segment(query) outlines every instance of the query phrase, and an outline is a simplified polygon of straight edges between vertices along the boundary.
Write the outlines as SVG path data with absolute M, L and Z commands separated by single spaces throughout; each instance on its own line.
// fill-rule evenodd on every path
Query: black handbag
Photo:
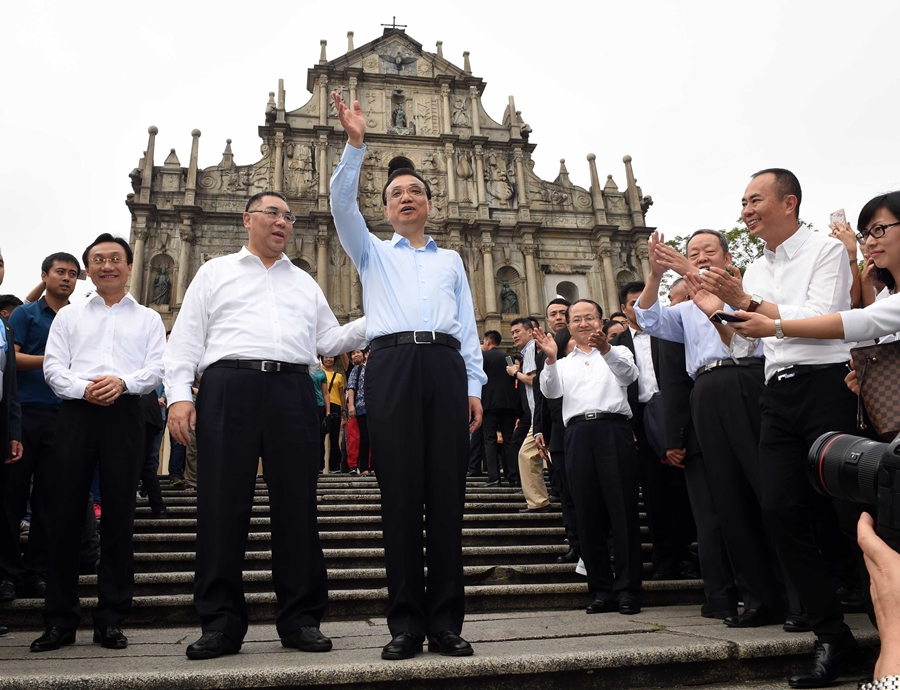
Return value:
M 326 435 L 330 433 L 332 420 L 334 418 L 338 418 L 337 413 L 329 413 L 323 418 L 321 425 L 321 430 L 322 434 Z M 328 387 L 327 392 L 329 396 L 336 378 L 337 372 L 334 372 Z

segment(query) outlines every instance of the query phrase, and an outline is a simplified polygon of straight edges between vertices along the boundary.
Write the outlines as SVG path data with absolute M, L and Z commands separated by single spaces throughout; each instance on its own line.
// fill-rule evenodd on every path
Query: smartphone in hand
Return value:
M 846 217 L 844 209 L 840 209 L 830 214 L 830 224 L 846 224 Z
M 747 320 L 734 314 L 720 310 L 717 310 L 710 318 L 711 321 L 717 321 L 722 324 L 745 322 Z
M 515 362 L 514 358 L 511 356 L 507 355 L 505 359 L 508 366 L 513 366 Z

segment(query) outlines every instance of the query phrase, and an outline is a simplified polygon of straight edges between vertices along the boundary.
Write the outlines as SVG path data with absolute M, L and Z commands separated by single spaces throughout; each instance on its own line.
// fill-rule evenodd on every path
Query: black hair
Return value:
M 566 352 L 566 349 L 571 338 L 571 334 L 567 327 L 563 327 L 553 336 L 557 346 L 559 356 L 564 356 Z
M 620 305 L 625 305 L 627 302 L 627 296 L 632 293 L 639 293 L 643 291 L 645 287 L 645 283 L 640 281 L 634 281 L 625 284 L 620 290 L 619 295 L 620 301 Z
M 502 341 L 502 335 L 498 331 L 494 330 L 487 330 L 484 334 L 484 339 L 488 340 L 496 346 L 500 345 Z
M 520 325 L 524 326 L 528 330 L 533 330 L 534 325 L 531 319 L 527 317 L 518 317 L 510 322 L 510 328 L 516 325 Z
M 87 266 L 89 259 L 89 251 L 98 244 L 112 242 L 119 244 L 125 251 L 127 264 L 130 265 L 133 263 L 133 253 L 131 248 L 127 241 L 120 237 L 116 237 L 109 233 L 101 233 L 85 250 L 82 258 L 85 266 Z
M 878 210 L 886 209 L 900 221 L 900 191 L 877 196 L 866 203 L 860 212 L 857 224 L 857 230 L 863 232 L 871 222 Z M 875 267 L 875 277 L 893 291 L 897 284 L 895 277 L 886 269 Z
M 567 300 L 561 297 L 557 297 L 549 302 L 546 307 L 545 312 L 553 305 L 562 305 L 567 308 L 571 306 L 571 303 Z
M 724 254 L 728 254 L 729 250 L 728 240 L 723 232 L 709 229 L 701 229 L 692 233 L 685 244 L 685 253 L 688 253 L 688 250 L 691 240 L 695 237 L 702 234 L 706 234 L 716 236 Z
M 618 321 L 608 320 L 602 327 L 602 331 L 607 335 L 609 334 L 609 330 L 614 326 L 619 326 L 627 329 L 627 326 L 623 326 L 623 324 Z
M 610 315 L 609 320 L 613 320 L 617 317 L 621 317 L 625 319 L 627 322 L 628 318 L 627 316 L 624 312 L 620 311 L 615 311 L 617 312 L 614 312 Z
M 19 298 L 12 294 L 0 295 L 0 311 L 21 306 L 24 302 Z
M 586 298 L 582 298 L 575 301 L 571 306 L 575 307 L 574 306 L 581 303 L 585 303 L 593 305 L 597 311 L 599 318 L 603 319 L 603 311 L 601 306 L 596 302 L 592 300 Z
M 426 198 L 431 201 L 432 195 L 429 183 L 412 167 L 412 162 L 408 159 L 403 157 L 399 157 L 392 160 L 389 165 L 388 170 L 389 175 L 382 191 L 382 197 L 383 205 L 387 207 L 387 201 L 386 192 L 388 187 L 398 176 L 409 175 L 414 177 L 424 184 L 426 192 Z
M 802 190 L 798 179 L 791 171 L 781 168 L 767 168 L 759 171 L 751 175 L 751 179 L 766 174 L 773 174 L 775 178 L 773 186 L 780 199 L 784 199 L 788 195 L 796 196 L 797 204 L 795 208 L 795 216 L 799 220 L 799 209 L 802 198 Z
M 255 203 L 265 196 L 272 196 L 282 199 L 287 205 L 287 198 L 282 192 L 268 190 L 270 191 L 263 191 L 253 195 L 248 200 L 245 206 L 245 212 L 248 212 Z
M 55 262 L 70 263 L 75 265 L 77 271 L 81 272 L 81 266 L 75 256 L 65 252 L 57 252 L 46 257 L 42 263 L 41 268 L 42 273 L 49 273 L 52 267 Z

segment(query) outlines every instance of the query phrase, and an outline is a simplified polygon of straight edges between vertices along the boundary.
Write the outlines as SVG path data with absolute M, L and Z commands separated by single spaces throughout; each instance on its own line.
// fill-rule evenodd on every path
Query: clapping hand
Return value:
M 658 240 L 647 243 L 650 251 L 651 270 L 655 272 L 654 264 L 658 264 L 663 269 L 658 275 L 662 275 L 668 268 L 683 276 L 697 271 L 687 258 L 675 249 L 665 244 L 663 235 L 659 234 Z M 655 240 L 652 236 L 651 240 Z
M 588 345 L 595 348 L 603 355 L 607 354 L 611 348 L 610 343 L 609 345 L 607 334 L 602 331 L 602 329 L 599 329 L 589 335 Z
M 341 95 L 337 92 L 333 90 L 332 94 L 337 111 L 339 120 L 342 126 L 347 133 L 350 145 L 356 148 L 361 148 L 366 130 L 366 123 L 358 101 L 354 101 L 352 105 L 352 111 L 342 100 Z
M 704 286 L 700 274 L 695 274 L 691 273 L 684 276 L 685 282 L 691 295 L 691 298 L 695 305 L 699 308 L 708 316 L 712 316 L 716 311 L 721 310 L 725 306 L 723 300 L 709 292 Z
M 728 304 L 734 306 L 740 306 L 746 295 L 743 289 L 741 271 L 733 265 L 728 265 L 728 269 L 732 271 L 734 275 L 729 274 L 727 270 L 716 267 L 711 267 L 699 276 L 704 289 Z
M 534 338 L 536 346 L 539 349 L 547 356 L 547 363 L 552 364 L 556 361 L 558 354 L 558 347 L 552 334 L 547 334 L 542 328 L 538 327 L 534 329 Z

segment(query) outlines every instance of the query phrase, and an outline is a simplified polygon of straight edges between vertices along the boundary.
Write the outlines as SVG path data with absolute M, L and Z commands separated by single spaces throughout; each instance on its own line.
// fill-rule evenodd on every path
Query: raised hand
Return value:
M 672 247 L 665 244 L 661 235 L 660 240 L 653 248 L 651 255 L 651 260 L 654 260 L 666 269 L 670 269 L 683 276 L 689 273 L 695 273 L 696 269 L 686 257 Z
M 706 290 L 699 274 L 689 273 L 684 276 L 685 282 L 691 294 L 693 303 L 704 312 L 707 316 L 711 316 L 717 311 L 723 309 L 725 303 L 721 299 Z
M 362 145 L 366 129 L 365 119 L 358 101 L 354 101 L 352 109 L 343 102 L 341 96 L 338 92 L 333 91 L 332 96 L 337 110 L 340 123 L 347 133 L 350 145 L 360 149 Z
M 539 349 L 547 356 L 547 363 L 552 364 L 556 361 L 558 354 L 558 347 L 552 334 L 545 333 L 542 328 L 538 327 L 534 329 L 534 338 L 536 346 Z
M 830 232 L 829 236 L 839 240 L 844 244 L 848 252 L 849 258 L 855 260 L 857 256 L 857 250 L 858 246 L 856 236 L 852 229 L 852 227 L 848 222 L 842 223 L 829 223 Z
M 663 255 L 657 249 L 660 245 L 664 246 L 664 234 L 654 231 L 648 241 L 649 258 L 651 273 L 658 278 L 662 277 L 668 267 L 659 261 L 659 257 Z
M 596 348 L 601 354 L 605 355 L 611 349 L 611 345 L 609 344 L 607 334 L 600 329 L 590 334 L 588 341 L 589 346 Z
M 731 265 L 727 266 L 735 275 L 730 275 L 727 270 L 716 267 L 712 267 L 707 271 L 699 275 L 704 289 L 711 293 L 726 303 L 734 307 L 742 306 L 747 296 L 743 289 L 742 282 L 742 275 L 737 267 Z

